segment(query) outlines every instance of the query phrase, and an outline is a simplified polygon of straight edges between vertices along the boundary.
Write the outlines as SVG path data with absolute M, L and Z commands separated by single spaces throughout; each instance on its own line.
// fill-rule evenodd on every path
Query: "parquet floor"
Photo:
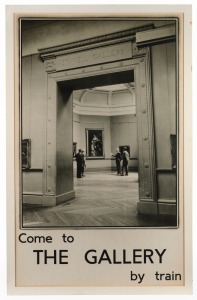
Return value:
M 158 220 L 154 218 L 138 216 L 137 212 L 138 190 L 138 173 L 134 172 L 130 172 L 128 176 L 118 176 L 114 173 L 110 172 L 97 172 L 86 172 L 85 177 L 81 179 L 74 178 L 74 182 L 76 197 L 75 199 L 66 203 L 53 207 L 43 207 L 24 205 L 23 210 L 23 227 L 39 228 L 48 227 L 87 227 L 143 227 L 173 225 L 165 220 Z

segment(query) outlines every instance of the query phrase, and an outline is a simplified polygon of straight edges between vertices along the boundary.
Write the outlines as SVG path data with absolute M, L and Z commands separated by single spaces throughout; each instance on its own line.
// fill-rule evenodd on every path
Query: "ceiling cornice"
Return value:
M 120 43 L 132 40 L 135 38 L 136 33 L 143 31 L 154 29 L 154 24 L 152 23 L 147 25 L 118 32 L 110 34 L 100 36 L 75 42 L 61 45 L 57 46 L 39 49 L 38 50 L 43 60 L 48 59 L 49 59 L 65 54 L 77 52 L 95 48 L 98 47 L 103 47 L 109 45 Z

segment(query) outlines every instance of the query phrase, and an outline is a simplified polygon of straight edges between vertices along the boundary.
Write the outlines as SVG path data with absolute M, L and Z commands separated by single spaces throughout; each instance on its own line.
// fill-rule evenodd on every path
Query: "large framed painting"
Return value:
M 104 130 L 102 129 L 86 129 L 86 144 L 87 158 L 104 158 L 104 153 L 103 140 L 103 136 Z

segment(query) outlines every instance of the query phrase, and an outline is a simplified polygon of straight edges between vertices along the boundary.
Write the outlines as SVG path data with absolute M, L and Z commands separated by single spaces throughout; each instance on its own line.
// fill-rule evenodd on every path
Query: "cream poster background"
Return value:
M 47 286 L 47 293 L 71 293 L 76 291 L 74 286 L 86 286 L 81 288 L 81 291 L 92 292 L 113 291 L 113 288 L 104 287 L 103 280 L 101 285 L 100 283 L 99 275 L 107 277 L 108 285 L 116 286 L 120 285 L 124 286 L 124 289 L 119 289 L 118 293 L 129 293 L 134 294 L 139 292 L 134 287 L 130 288 L 130 283 L 127 276 L 130 269 L 121 268 L 117 270 L 117 274 L 113 274 L 113 269 L 105 270 L 100 270 L 94 274 L 89 267 L 86 271 L 86 265 L 80 264 L 80 267 L 77 263 L 74 268 L 79 268 L 79 270 L 85 272 L 87 277 L 84 281 L 76 276 L 76 270 L 73 270 L 72 265 L 68 272 L 71 276 L 66 277 L 66 281 L 72 287 L 64 289 L 63 287 L 52 289 L 52 286 L 64 286 L 65 280 L 64 276 L 65 274 L 63 269 L 59 268 L 58 272 L 56 271 L 59 275 L 54 279 L 53 274 L 54 270 L 52 266 L 46 271 L 45 281 L 41 284 Z M 10 292 L 19 293 L 26 293 L 26 290 L 21 286 L 39 286 L 40 284 L 39 277 L 36 275 L 37 269 L 35 265 L 31 265 L 32 257 L 32 246 L 26 245 L 24 253 L 24 248 L 19 245 L 17 247 L 17 256 L 16 263 L 13 251 L 9 251 L 9 271 L 11 275 L 9 279 Z M 153 234 L 151 240 L 155 242 L 154 248 L 158 246 L 162 249 L 167 248 L 169 254 L 168 261 L 165 265 L 166 270 L 170 270 L 173 263 L 180 267 L 180 272 L 183 273 L 183 268 L 182 259 L 184 255 L 180 246 L 183 242 L 183 233 L 184 229 L 182 224 L 182 229 L 177 232 L 174 237 L 174 231 L 168 231 L 168 245 L 166 245 L 165 238 L 165 232 L 159 232 L 159 234 L 155 239 L 155 232 L 153 233 L 149 230 L 149 237 Z M 81 235 L 81 232 L 69 230 L 69 233 L 75 237 L 75 246 L 73 243 L 72 256 L 73 261 L 79 257 L 78 252 L 78 246 L 83 254 L 87 247 L 88 242 L 94 237 L 95 233 L 91 231 L 86 235 Z M 95 241 L 94 246 L 97 249 L 108 247 L 114 247 L 108 242 L 109 237 L 106 232 L 104 239 L 101 232 L 97 232 L 98 241 Z M 145 237 L 144 233 L 140 229 L 142 236 L 141 243 L 135 244 L 133 245 L 136 233 L 129 234 L 130 241 L 128 242 L 127 247 L 134 248 L 151 247 L 144 243 Z M 114 240 L 118 238 L 120 241 L 117 246 L 117 247 L 121 249 L 125 239 L 128 239 L 127 232 L 117 231 L 109 232 L 109 235 L 114 235 Z M 59 248 L 59 243 L 63 230 L 56 232 L 50 232 L 50 235 L 53 236 L 54 242 L 51 248 Z M 9 203 L 9 225 L 17 229 L 16 230 L 17 237 L 19 233 L 18 228 L 11 216 L 14 211 L 13 202 Z M 153 285 L 151 275 L 154 274 L 155 269 L 148 267 L 143 270 L 147 277 L 147 285 Z M 190 281 L 189 276 L 191 272 L 190 268 L 191 266 L 189 263 L 185 265 L 185 274 L 189 284 Z M 15 289 L 14 286 L 14 268 L 12 267 L 16 264 L 16 272 L 17 276 L 16 281 L 19 287 Z M 99 289 L 90 288 L 91 284 L 87 287 L 87 282 L 91 283 L 91 279 L 94 286 L 96 281 L 98 285 L 103 286 Z M 9 240 L 10 249 L 14 250 L 14 241 Z M 185 212 L 182 211 L 182 216 L 190 208 L 189 203 L 185 208 Z M 190 250 L 189 243 L 188 242 L 185 249 L 186 253 Z M 141 288 L 140 293 L 147 293 L 146 288 Z M 33 290 L 28 288 L 29 293 L 37 293 L 34 288 Z M 175 251 L 179 252 L 178 256 L 170 255 Z M 185 288 L 179 288 L 180 293 L 184 293 Z M 36 234 L 43 234 L 43 231 L 37 231 Z M 43 293 L 42 289 L 37 289 L 37 291 Z M 162 290 L 155 287 L 155 293 L 156 291 Z M 174 240 L 179 242 L 174 246 Z M 168 292 L 172 289 L 168 286 Z M 101 239 L 103 244 L 98 243 Z M 190 235 L 185 235 L 186 241 L 188 236 Z M 25 271 L 28 276 L 24 276 Z M 165 294 L 165 289 L 161 291 Z M 17 210 L 17 201 L 15 207 Z M 70 244 L 68 248 L 72 248 Z M 189 225 L 186 221 L 186 226 Z M 12 230 L 12 235 L 15 233 Z M 74 282 L 72 281 L 75 276 Z M 187 220 L 187 214 L 185 216 Z M 39 12 L 41 11 L 39 7 Z

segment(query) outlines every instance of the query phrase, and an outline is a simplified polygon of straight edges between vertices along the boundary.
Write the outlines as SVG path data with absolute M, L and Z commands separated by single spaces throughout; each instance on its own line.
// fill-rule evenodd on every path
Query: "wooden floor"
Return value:
M 139 216 L 137 212 L 138 190 L 138 172 L 130 172 L 128 176 L 118 176 L 113 172 L 97 172 L 86 172 L 85 177 L 80 179 L 74 178 L 74 184 L 76 196 L 74 200 L 68 202 L 54 207 L 41 207 L 29 205 L 23 205 L 23 227 L 39 228 L 50 227 L 87 227 L 152 227 L 159 226 L 174 225 L 174 220 L 163 220 L 151 217 L 145 217 Z

